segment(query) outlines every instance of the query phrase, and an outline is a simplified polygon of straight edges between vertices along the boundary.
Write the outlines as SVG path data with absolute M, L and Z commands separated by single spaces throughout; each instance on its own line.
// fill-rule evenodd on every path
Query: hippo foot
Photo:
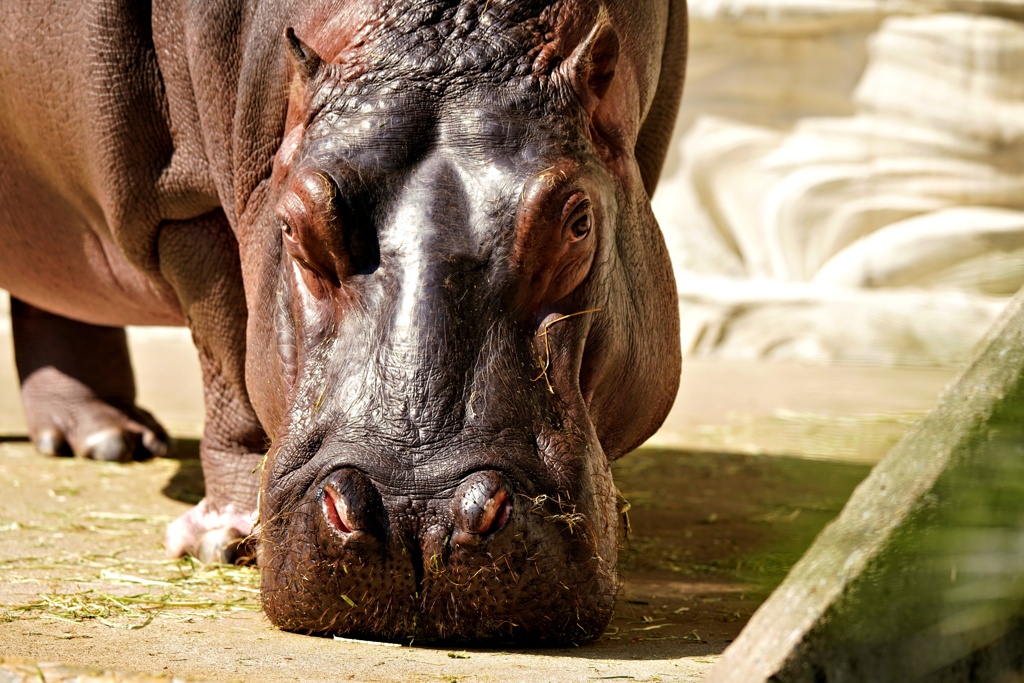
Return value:
M 204 498 L 200 503 L 177 519 L 168 526 L 164 541 L 167 558 L 178 558 L 190 553 L 204 563 L 251 564 L 255 562 L 255 545 L 251 536 L 256 515 L 255 511 L 244 513 L 231 504 L 218 512 Z
M 23 387 L 23 400 L 33 443 L 41 454 L 53 456 L 78 456 L 102 461 L 125 462 L 144 460 L 165 454 L 169 446 L 169 438 L 164 430 L 149 413 L 135 406 L 116 406 L 86 392 L 52 393 L 33 386 L 40 377 L 34 376 L 31 383 Z
M 21 395 L 31 439 L 42 453 L 50 455 L 76 455 L 104 461 L 126 461 L 146 459 L 166 452 L 169 443 L 166 433 L 151 415 L 135 406 L 136 392 L 125 331 L 121 328 L 93 325 L 55 315 L 11 297 L 11 318 L 17 370 L 21 385 Z

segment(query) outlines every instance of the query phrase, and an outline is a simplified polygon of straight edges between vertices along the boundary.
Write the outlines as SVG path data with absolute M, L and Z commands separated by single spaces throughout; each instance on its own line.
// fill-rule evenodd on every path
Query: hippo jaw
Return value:
M 272 622 L 291 631 L 392 639 L 582 643 L 597 637 L 609 621 L 618 585 L 615 569 L 618 521 L 609 463 L 650 434 L 667 412 L 678 376 L 678 323 L 668 259 L 632 154 L 639 122 L 599 119 L 603 98 L 623 96 L 611 85 L 618 41 L 596 6 L 565 30 L 564 54 L 512 55 L 499 83 L 490 72 L 482 85 L 453 77 L 451 87 L 438 86 L 437 75 L 367 70 L 358 58 L 323 59 L 290 34 L 294 74 L 285 133 L 256 235 L 277 235 L 273 322 L 277 349 L 250 354 L 250 369 L 277 376 L 280 389 L 256 400 L 274 438 L 262 477 L 259 534 L 264 607 Z M 547 3 L 494 3 L 496 15 L 515 17 Z M 667 351 L 654 368 L 644 354 Z M 372 54 L 398 54 L 385 43 Z M 467 54 L 449 50 L 447 58 L 458 61 Z
M 477 331 L 464 319 L 464 339 L 437 345 L 415 367 L 405 353 L 407 342 L 384 342 L 376 350 L 382 365 L 338 361 L 346 356 L 365 358 L 374 352 L 357 341 L 388 339 L 370 316 L 360 325 L 351 318 L 302 361 L 289 422 L 276 444 L 265 471 L 259 536 L 265 610 L 273 622 L 286 630 L 367 638 L 579 644 L 600 635 L 610 618 L 618 583 L 615 572 L 618 526 L 609 462 L 591 424 L 580 389 L 563 358 L 547 358 L 546 380 L 535 355 L 541 340 L 512 324 L 493 323 Z M 566 340 L 583 337 L 587 314 L 548 328 L 544 346 L 562 351 L 575 346 L 576 373 L 585 344 Z M 447 375 L 442 387 L 421 387 L 421 378 Z

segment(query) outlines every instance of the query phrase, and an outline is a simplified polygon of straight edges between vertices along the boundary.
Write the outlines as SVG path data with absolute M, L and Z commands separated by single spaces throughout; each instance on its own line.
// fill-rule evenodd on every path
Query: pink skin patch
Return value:
M 210 509 L 204 498 L 200 503 L 168 525 L 164 540 L 165 551 L 168 558 L 177 558 L 191 552 L 204 562 L 217 558 L 203 557 L 205 549 L 222 548 L 232 540 L 244 538 L 252 533 L 257 511 L 242 513 L 230 505 L 223 511 L 216 512 Z

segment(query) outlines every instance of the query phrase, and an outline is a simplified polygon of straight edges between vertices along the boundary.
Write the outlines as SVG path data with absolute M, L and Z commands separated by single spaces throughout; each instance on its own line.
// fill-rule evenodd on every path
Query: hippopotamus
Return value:
M 167 528 L 167 553 L 227 561 L 253 553 L 262 573 L 262 605 L 273 624 L 296 632 L 393 639 L 583 643 L 602 633 L 617 591 L 616 552 L 622 525 L 609 464 L 642 443 L 661 424 L 676 394 L 681 362 L 676 290 L 666 248 L 650 206 L 682 94 L 687 14 L 683 0 L 163 0 L 154 4 L 96 0 L 48 3 L 8 0 L 0 11 L 0 286 L 10 292 L 17 365 L 31 437 L 40 451 L 123 461 L 161 454 L 168 438 L 155 419 L 136 405 L 124 325 L 188 325 L 198 353 L 204 381 L 205 426 L 199 449 L 205 480 L 204 500 Z

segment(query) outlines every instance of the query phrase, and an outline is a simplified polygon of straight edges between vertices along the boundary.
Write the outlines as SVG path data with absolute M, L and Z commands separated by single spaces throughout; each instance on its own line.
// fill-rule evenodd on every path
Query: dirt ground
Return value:
M 203 495 L 195 441 L 179 442 L 176 457 L 124 466 L 38 456 L 22 439 L 0 440 L 0 656 L 24 660 L 0 662 L 0 681 L 71 680 L 76 670 L 34 663 L 47 662 L 207 681 L 583 681 L 588 680 L 695 681 L 707 672 L 759 604 L 869 469 L 862 465 L 790 459 L 645 450 L 630 455 L 616 466 L 619 488 L 630 503 L 631 534 L 620 560 L 625 584 L 609 631 L 593 645 L 574 649 L 546 650 L 459 649 L 346 642 L 284 633 L 273 628 L 259 611 L 258 572 L 247 568 L 211 567 L 163 559 L 160 542 L 165 525 Z

